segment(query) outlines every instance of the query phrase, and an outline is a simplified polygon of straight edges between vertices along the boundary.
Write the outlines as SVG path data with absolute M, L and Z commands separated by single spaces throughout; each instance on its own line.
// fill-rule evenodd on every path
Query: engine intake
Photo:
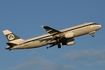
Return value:
M 62 45 L 65 45 L 70 46 L 74 44 L 75 44 L 75 42 L 73 38 L 71 39 L 69 39 L 62 42 Z
M 67 42 L 67 46 L 71 46 L 71 45 L 75 44 L 75 41 L 69 41 L 71 42 Z

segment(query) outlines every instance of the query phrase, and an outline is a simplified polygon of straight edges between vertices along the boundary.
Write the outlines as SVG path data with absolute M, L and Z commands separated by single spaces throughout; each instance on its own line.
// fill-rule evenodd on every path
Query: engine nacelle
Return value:
M 71 42 L 67 42 L 67 46 L 71 46 L 71 45 L 75 44 L 75 41 L 69 41 Z
M 65 45 L 70 46 L 74 44 L 75 44 L 75 43 L 74 39 L 70 39 L 68 40 L 67 40 L 63 42 L 62 41 L 62 45 Z
M 64 33 L 64 37 L 67 38 L 73 38 L 74 37 L 74 33 L 71 31 Z

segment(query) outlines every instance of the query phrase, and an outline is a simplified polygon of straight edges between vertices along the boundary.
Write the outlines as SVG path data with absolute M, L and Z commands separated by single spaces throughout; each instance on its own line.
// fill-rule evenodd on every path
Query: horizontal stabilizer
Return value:
M 10 43 L 5 43 L 8 45 L 12 47 L 18 44 Z

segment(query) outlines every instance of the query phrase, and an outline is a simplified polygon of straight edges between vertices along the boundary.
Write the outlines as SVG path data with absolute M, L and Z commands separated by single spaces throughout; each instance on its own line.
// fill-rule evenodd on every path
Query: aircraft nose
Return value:
M 99 25 L 98 25 L 99 29 L 103 26 Z
M 96 24 L 96 28 L 97 30 L 101 29 L 102 26 L 98 24 L 97 26 Z

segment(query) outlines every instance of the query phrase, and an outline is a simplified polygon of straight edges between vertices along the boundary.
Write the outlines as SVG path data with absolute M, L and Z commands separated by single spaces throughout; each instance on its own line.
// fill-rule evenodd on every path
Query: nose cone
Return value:
M 98 24 L 99 28 L 100 28 L 103 26 L 99 25 Z
M 99 30 L 102 26 L 100 25 L 98 25 Z
M 99 25 L 95 25 L 96 27 L 95 26 L 96 30 L 102 29 L 101 28 L 102 26 L 98 24 Z

